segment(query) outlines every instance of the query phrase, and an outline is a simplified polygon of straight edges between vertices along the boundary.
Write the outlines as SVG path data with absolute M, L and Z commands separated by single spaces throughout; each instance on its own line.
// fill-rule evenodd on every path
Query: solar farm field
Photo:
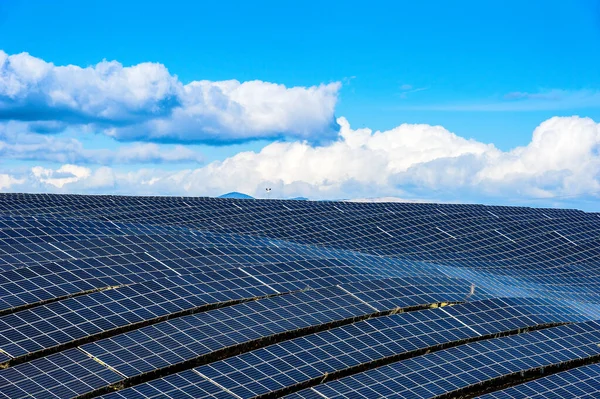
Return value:
M 155 399 L 179 398 L 260 399 L 417 398 L 600 398 L 600 214 L 571 210 L 451 204 L 367 203 L 201 198 L 0 194 L 0 398 Z

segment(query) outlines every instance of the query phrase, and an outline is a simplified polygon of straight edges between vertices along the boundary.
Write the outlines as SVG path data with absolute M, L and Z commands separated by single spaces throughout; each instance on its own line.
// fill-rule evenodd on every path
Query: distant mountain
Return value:
M 218 197 L 219 198 L 242 199 L 254 199 L 254 197 L 250 196 L 249 195 L 237 192 L 229 192 L 231 193 L 224 194 Z
M 305 197 L 294 197 L 296 198 L 291 198 L 288 200 L 297 200 L 306 201 L 309 199 Z

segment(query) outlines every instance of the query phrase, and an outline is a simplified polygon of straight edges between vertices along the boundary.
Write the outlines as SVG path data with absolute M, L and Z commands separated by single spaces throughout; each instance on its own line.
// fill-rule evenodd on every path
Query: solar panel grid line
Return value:
M 174 233 L 182 234 L 183 233 L 189 233 L 188 229 L 169 228 L 161 227 L 153 230 L 148 229 L 144 229 L 144 231 L 153 232 L 154 234 L 162 232 L 165 233 L 169 232 Z M 122 230 L 116 231 L 109 230 L 108 232 L 114 233 L 119 236 L 123 236 L 124 235 Z M 130 234 L 138 234 L 140 233 L 130 229 L 131 230 L 127 230 Z M 57 236 L 56 232 L 52 235 L 46 235 L 47 238 L 51 238 Z M 7 231 L 18 231 L 14 228 Z M 102 234 L 98 237 L 106 236 L 106 234 Z M 72 229 L 74 227 L 68 227 Z
M 215 385 L 219 388 L 225 391 L 230 394 L 234 397 L 238 399 L 243 399 L 243 398 L 230 391 L 230 390 L 224 387 L 213 380 L 205 376 L 197 370 L 195 369 L 191 370 L 201 377 L 205 379 L 211 383 Z
M 587 222 L 580 222 L 575 224 L 569 221 L 553 224 L 552 227 L 541 228 L 541 226 L 534 226 L 528 229 L 517 229 L 514 222 L 491 223 L 486 226 L 475 224 L 462 224 L 453 220 L 452 224 L 445 223 L 442 227 L 452 232 L 458 232 L 465 230 L 467 235 L 471 234 L 476 231 L 488 231 L 496 229 L 506 229 L 516 235 L 520 238 L 531 237 L 551 232 L 555 233 L 559 230 L 563 230 L 563 235 L 567 233 L 567 235 L 580 233 L 590 237 L 590 239 L 594 237 L 591 232 L 597 232 L 597 225 Z M 584 230 L 579 227 L 588 226 L 588 225 L 594 229 L 590 230 Z M 458 236 L 462 236 L 462 234 L 458 234 Z
M 336 285 L 336 287 L 340 288 L 342 290 L 352 296 L 356 299 L 368 306 L 372 309 L 377 312 L 380 310 L 363 300 L 352 293 L 344 288 L 344 287 L 340 285 Z
M 4 221 L 3 225 L 0 225 L 0 229 L 4 230 L 8 228 L 21 231 L 28 232 L 28 229 L 38 232 L 43 232 L 45 228 L 62 230 L 76 228 L 77 231 L 87 232 L 94 231 L 98 232 L 104 230 L 120 235 L 123 233 L 114 227 L 115 225 L 106 221 L 85 219 L 74 219 L 66 218 L 61 215 L 59 220 L 55 216 L 45 217 L 38 217 L 34 219 L 28 215 L 11 218 L 10 223 L 5 215 L 1 217 Z M 157 230 L 165 232 L 168 231 L 182 231 L 182 227 L 170 226 L 159 226 Z M 138 230 L 140 226 L 130 225 L 124 224 L 125 229 L 129 227 Z M 31 236 L 33 234 L 26 234 Z
M 457 230 L 457 223 L 460 227 L 462 221 L 458 220 L 453 220 L 453 223 L 448 225 L 452 231 L 459 231 L 460 229 Z M 463 225 L 462 229 L 466 229 L 468 233 L 473 228 L 470 226 L 476 226 L 472 224 L 471 225 L 462 223 L 464 224 Z M 494 223 L 493 225 L 501 226 L 505 224 L 509 226 L 515 223 L 510 223 L 510 225 L 507 221 L 506 223 Z M 396 228 L 391 231 L 402 233 L 402 229 L 400 228 L 401 229 Z M 430 224 L 425 224 L 421 227 L 425 227 L 429 225 Z M 396 226 L 398 225 L 396 224 L 390 224 L 390 226 Z M 445 221 L 445 219 L 438 219 L 441 221 Z M 445 225 L 440 227 L 444 227 L 448 223 L 444 223 L 444 224 Z
M 0 247 L 0 263 L 25 265 L 60 259 L 65 255 L 46 245 L 45 240 L 75 256 L 95 260 L 102 250 L 74 244 L 90 237 L 135 237 L 140 234 L 175 232 L 181 237 L 196 237 L 198 241 L 246 247 L 260 243 L 271 248 L 286 248 L 318 258 L 325 256 L 366 264 L 365 269 L 349 269 L 309 277 L 315 286 L 338 285 L 369 278 L 413 275 L 430 276 L 444 274 L 474 281 L 478 288 L 474 300 L 502 294 L 553 297 L 571 304 L 584 314 L 600 318 L 600 310 L 597 306 L 599 287 L 593 280 L 600 269 L 600 252 L 597 245 L 597 221 L 590 221 L 593 216 L 579 211 L 464 205 L 422 204 L 371 204 L 261 201 L 240 202 L 227 200 L 151 197 L 113 197 L 0 195 L 0 208 L 22 216 L 6 218 L 14 234 L 5 240 L 10 258 L 2 255 L 5 251 Z M 76 277 L 43 274 L 46 281 L 33 276 L 31 285 L 11 301 L 31 302 L 36 296 L 56 298 L 60 292 L 87 289 L 86 281 L 97 285 L 109 283 L 111 276 L 96 276 L 73 270 Z M 248 262 L 235 252 L 218 252 L 203 258 L 203 264 L 217 265 L 224 261 L 235 268 L 243 268 L 278 291 L 301 288 L 305 278 L 290 272 L 294 282 L 283 273 L 274 275 L 246 267 Z M 180 256 L 179 265 L 157 253 L 156 259 L 178 270 L 195 266 L 198 258 L 188 258 L 183 252 L 171 252 L 167 257 L 173 260 Z M 436 226 L 456 237 L 456 243 L 423 234 Z M 368 299 L 376 307 L 389 305 L 374 290 Z M 261 253 L 254 258 L 269 268 L 275 258 Z M 210 228 L 211 218 L 223 226 L 218 233 L 199 230 Z M 398 230 L 398 240 L 372 230 L 374 225 L 390 233 Z M 515 246 L 501 237 L 491 228 L 498 228 L 516 241 Z M 492 329 L 494 325 L 482 319 L 475 329 Z M 67 277 L 60 291 L 50 285 L 63 277 Z M 465 292 L 449 292 L 451 299 L 464 299 Z M 420 299 L 433 293 L 419 287 Z M 152 280 L 163 276 L 151 271 L 146 277 Z M 489 311 L 489 317 L 501 317 L 498 312 Z M 554 269 L 566 263 L 574 265 L 568 268 Z M 435 208 L 442 210 L 433 217 L 429 216 Z M 46 230 L 34 227 L 36 223 L 44 224 Z M 69 243 L 73 250 L 65 249 L 62 243 Z M 119 232 L 112 223 L 117 223 L 123 230 Z M 0 217 L 0 230 L 5 220 Z M 559 235 L 577 244 L 572 245 Z M 138 254 L 131 260 L 137 263 Z M 19 225 L 28 226 L 17 231 Z M 332 265 L 330 271 L 341 266 Z
M 16 287 L 14 285 L 15 280 L 17 280 L 14 276 L 10 276 L 9 280 L 5 280 L 8 284 L 12 286 L 10 291 L 12 296 L 12 292 L 14 292 Z M 21 278 L 23 282 L 31 282 L 31 276 L 28 272 L 28 275 Z M 137 269 L 132 272 L 132 276 L 138 276 L 140 271 L 139 266 L 134 267 Z M 62 268 L 63 272 L 70 276 L 76 269 L 66 270 Z M 10 274 L 14 272 L 6 272 L 4 273 L 0 273 L 0 281 L 2 278 L 2 274 Z M 185 270 L 186 273 L 191 273 L 195 270 Z M 136 281 L 126 281 L 123 283 L 130 283 Z M 0 283 L 0 290 L 2 287 L 2 283 Z M 96 265 L 89 265 L 90 268 Z M 88 289 L 94 288 L 96 287 L 88 287 Z M 97 277 L 93 276 L 91 277 L 95 279 Z M 51 284 L 55 287 L 56 287 L 56 284 Z M 50 283 L 46 282 L 46 286 Z M 151 269 L 154 270 L 161 270 L 159 269 Z M 36 270 L 34 269 L 28 269 L 31 270 Z M 100 270 L 96 268 L 95 270 Z M 110 284 L 115 284 L 114 282 Z M 150 263 L 146 263 L 146 265 L 148 264 Z M 2 299 L 1 295 L 0 299 Z
M 567 248 L 573 244 L 561 242 L 561 239 L 546 239 L 547 245 L 552 245 L 549 243 L 556 243 L 552 247 L 544 248 L 540 249 L 539 251 L 535 251 L 521 255 L 516 256 L 511 260 L 516 261 L 521 258 L 530 257 L 534 255 L 537 256 L 544 253 L 549 252 L 549 250 L 557 250 L 557 248 Z M 568 254 L 563 256 L 564 257 L 568 257 Z
M 550 369 L 580 362 L 600 361 L 600 350 L 596 344 L 600 336 L 599 326 L 597 322 L 585 322 L 540 331 L 465 345 L 395 363 L 316 387 L 315 389 L 331 398 L 352 397 L 364 397 L 361 390 L 379 389 L 384 386 L 397 385 L 395 395 L 405 394 L 408 390 L 420 392 L 420 397 L 450 397 L 460 394 L 470 394 L 469 390 L 476 386 L 475 393 L 482 387 L 483 382 L 492 383 L 516 375 L 522 375 L 526 371 L 538 373 L 542 367 L 546 372 Z M 434 378 L 424 379 L 424 369 Z M 442 386 L 436 383 L 442 380 L 447 381 Z
M 430 351 L 443 349 L 444 342 L 456 345 L 505 334 L 516 334 L 528 329 L 548 328 L 559 323 L 541 325 L 547 320 L 536 320 L 522 316 L 518 324 L 511 323 L 509 317 L 504 324 L 486 332 L 487 336 L 483 338 L 478 332 L 474 335 L 462 321 L 438 308 L 432 310 L 401 314 L 363 321 L 268 347 L 204 366 L 198 368 L 201 372 L 244 398 L 258 397 L 262 399 L 281 396 L 280 391 L 286 387 L 281 384 L 280 376 L 290 384 L 287 389 L 299 389 L 308 384 L 326 380 L 355 372 L 371 364 L 380 366 L 382 361 L 391 362 L 403 353 L 413 356 L 424 350 Z M 470 325 L 477 325 L 477 321 L 473 316 L 487 311 L 487 306 L 479 307 L 476 302 L 471 304 L 458 305 L 446 309 L 456 310 L 457 316 L 461 316 L 460 308 L 471 310 L 463 316 L 471 316 Z M 528 306 L 545 306 L 548 310 L 550 303 L 539 303 L 534 300 L 527 300 L 517 305 L 522 307 L 524 312 L 516 312 L 526 315 Z M 489 300 L 480 304 L 490 303 L 491 308 L 508 309 L 514 307 L 507 301 Z M 409 343 L 415 341 L 394 355 L 394 350 L 398 351 L 402 342 Z M 438 341 L 423 340 L 419 337 L 425 337 L 429 334 Z M 327 362 L 329 358 L 332 363 L 325 369 L 321 365 Z M 261 387 L 262 391 L 252 391 L 251 386 Z M 446 324 L 438 323 L 453 323 L 453 330 Z M 385 320 L 397 320 L 391 324 Z M 437 331 L 444 331 L 444 336 L 440 335 Z M 459 335 L 451 331 L 462 331 Z M 582 320 L 577 317 L 569 320 Z M 262 372 L 252 373 L 253 369 Z
M 475 333 L 480 336 L 482 335 L 481 333 L 471 326 L 468 325 L 462 321 L 451 315 L 447 312 L 444 310 L 446 309 L 441 308 L 441 312 L 442 311 L 449 315 L 451 317 L 457 320 L 466 327 L 468 328 Z
M 533 242 L 528 246 L 522 247 L 518 250 L 524 254 L 515 256 L 510 256 L 511 261 L 515 262 L 520 258 L 530 257 L 533 255 L 543 253 L 548 251 L 548 249 L 556 249 L 555 247 L 551 248 L 541 249 L 531 252 L 523 252 L 523 250 L 529 247 L 538 247 L 540 242 Z M 496 256 L 502 256 L 509 259 L 509 255 L 517 251 L 513 248 L 509 248 L 503 242 L 500 248 L 504 247 L 508 250 L 496 252 Z M 568 244 L 557 238 L 549 241 L 561 244 L 558 248 L 568 248 L 573 244 Z M 413 256 L 418 256 L 424 260 L 430 259 L 424 255 L 432 252 L 417 251 L 412 253 Z M 455 250 L 453 254 L 461 254 L 468 255 L 473 251 L 464 251 L 460 252 Z M 448 260 L 460 260 L 464 258 L 458 256 L 454 256 Z M 468 245 L 475 249 L 475 243 L 469 243 Z M 477 249 L 490 249 L 484 246 L 482 247 L 478 246 Z M 411 254 L 403 253 L 403 256 L 410 256 Z M 567 252 L 563 257 L 570 256 Z M 434 254 L 437 250 L 433 250 Z
M 107 384 L 116 383 L 122 379 L 120 376 L 87 356 L 77 348 L 66 351 L 13 368 L 0 370 L 0 397 L 15 399 L 36 397 L 66 399 Z
M 520 399 L 529 398 L 533 399 L 546 398 L 594 398 L 598 396 L 598 381 L 600 381 L 600 364 L 594 364 L 592 365 L 584 366 L 561 372 L 511 387 L 479 396 L 482 399 Z
M 116 369 L 108 365 L 92 355 L 81 347 L 77 347 L 76 349 L 82 352 L 91 359 L 98 363 L 104 367 L 105 367 L 116 374 L 117 374 L 123 379 L 127 378 L 127 376 L 123 374 Z
M 147 252 L 145 252 L 145 254 L 153 259 L 163 265 L 167 268 L 173 271 L 175 274 L 180 275 L 182 274 L 179 271 L 175 270 L 169 266 L 165 264 L 161 261 L 157 259 L 149 253 Z
M 320 329 L 328 329 L 340 323 L 347 324 L 366 317 L 372 317 L 372 310 L 341 290 L 334 296 L 330 290 L 312 291 L 297 294 L 315 298 L 300 307 L 291 302 L 292 297 L 276 297 L 272 299 L 284 303 L 276 308 L 276 313 L 263 306 L 262 301 L 247 304 L 259 308 L 266 315 L 271 315 L 267 319 L 260 317 L 251 321 L 246 315 L 251 314 L 241 309 L 245 304 L 223 309 L 223 311 L 230 313 L 226 331 L 235 330 L 235 335 L 241 338 L 243 342 L 259 341 L 263 345 L 286 339 L 290 336 L 304 335 Z M 212 352 L 212 356 L 221 356 L 219 349 L 227 350 L 228 346 L 235 348 L 240 345 L 228 339 L 219 343 L 219 332 L 224 326 L 217 320 L 208 323 L 220 328 L 211 328 L 202 335 L 207 337 L 197 343 L 204 342 L 194 350 L 189 343 L 181 345 L 182 351 L 177 355 L 172 351 L 174 342 L 171 338 L 169 349 L 149 337 L 157 337 L 158 330 L 152 331 L 146 328 L 132 332 L 137 338 L 126 340 L 134 345 L 129 347 L 120 345 L 115 339 L 110 339 L 104 343 L 87 344 L 82 348 L 105 363 L 132 377 L 145 374 L 147 378 L 155 374 L 162 375 L 169 369 L 176 371 L 182 367 L 188 368 L 187 363 L 191 361 L 192 367 L 197 357 L 201 359 Z M 177 328 L 171 323 L 171 327 L 175 327 L 174 332 L 194 331 L 195 336 L 198 332 L 197 328 L 187 322 L 186 318 L 176 319 Z M 137 355 L 144 348 L 152 348 L 152 354 L 148 353 L 148 357 L 139 358 Z M 169 366 L 168 358 L 174 355 L 179 360 Z M 337 310 L 332 312 L 331 303 L 333 298 L 337 303 Z M 277 317 L 285 322 L 279 326 L 272 321 Z M 213 316 L 210 312 L 194 316 L 206 317 Z M 314 315 L 309 318 L 303 317 L 302 313 Z M 128 359 L 126 363 L 120 362 L 119 358 Z M 190 347 L 196 354 L 190 357 Z M 142 365 L 149 361 L 155 366 Z M 238 347 L 243 350 L 245 343 Z M 354 312 L 348 312 L 354 306 Z M 137 371 L 134 367 L 143 367 Z M 257 328 L 263 331 L 258 334 Z M 240 322 L 233 323 L 238 318 Z M 161 327 L 157 325 L 148 328 Z M 311 324 L 319 328 L 314 329 Z M 185 361 L 186 355 L 189 360 Z
M 448 260 L 452 261 L 456 261 L 460 260 L 461 262 L 466 263 L 465 266 L 473 263 L 473 259 L 485 259 L 480 257 L 478 258 L 473 258 L 467 251 L 464 255 L 469 254 L 470 256 L 468 261 L 466 258 L 460 257 L 451 257 L 447 256 Z M 428 261 L 432 260 L 430 256 L 425 256 L 426 253 L 421 251 L 416 253 L 411 257 L 416 260 L 423 260 Z M 589 252 L 594 251 L 597 253 L 587 257 L 587 259 L 598 259 L 597 248 L 592 248 L 587 250 Z M 565 254 L 561 256 L 565 258 L 572 256 L 569 254 Z M 412 255 L 403 254 L 402 256 L 406 257 L 410 257 Z M 507 260 L 512 259 L 505 256 L 505 257 L 501 259 Z M 514 264 L 517 259 L 513 259 L 510 261 Z M 521 264 L 525 263 L 534 264 L 530 261 L 528 262 L 521 262 Z M 504 251 L 504 255 L 513 251 Z M 537 255 L 541 254 L 545 251 L 541 251 Z M 432 253 L 436 254 L 437 250 Z
M 94 297 L 73 298 L 70 305 L 54 303 L 45 308 L 39 308 L 7 316 L 0 330 L 0 346 L 12 356 L 12 363 L 47 354 L 50 349 L 58 350 L 68 344 L 75 345 L 79 342 L 89 340 L 98 335 L 105 336 L 112 330 L 112 334 L 144 324 L 151 324 L 159 322 L 165 317 L 174 317 L 205 310 L 207 306 L 215 307 L 228 306 L 241 301 L 274 295 L 272 289 L 259 289 L 251 278 L 243 277 L 232 279 L 233 275 L 223 276 L 220 282 L 213 278 L 214 288 L 207 282 L 196 286 L 197 278 L 187 284 L 194 291 L 185 291 L 185 284 L 176 284 L 176 280 L 170 279 L 155 280 L 150 283 L 120 287 L 123 294 L 117 289 L 110 291 L 110 296 L 98 295 Z M 51 338 L 43 331 L 49 331 L 53 334 L 62 330 L 61 336 Z M 225 295 L 227 289 L 220 283 L 224 281 L 231 289 L 232 295 Z M 52 323 L 63 326 L 60 330 L 52 330 Z M 170 291 L 169 286 L 179 290 L 179 294 Z M 240 290 L 241 294 L 235 294 L 236 290 Z M 116 306 L 115 311 L 108 306 Z M 130 313 L 134 310 L 140 314 Z M 42 320 L 40 314 L 45 316 Z M 212 296 L 218 293 L 217 297 Z
M 257 277 L 248 272 L 246 269 L 242 268 L 238 268 L 241 272 L 247 275 L 257 281 L 258 283 L 263 285 L 270 289 L 275 293 L 282 293 L 278 290 L 277 290 L 268 284 L 267 284 Z
M 347 220 L 359 220 L 361 219 L 361 215 L 357 215 L 359 216 L 350 216 L 344 219 Z M 410 219 L 415 217 L 416 216 L 414 212 L 410 214 L 406 217 L 410 220 Z M 430 215 L 426 213 L 425 212 L 423 216 L 428 217 L 432 216 Z M 369 216 L 373 216 L 373 213 L 370 213 Z M 330 216 L 326 213 L 325 214 L 326 216 Z M 289 216 L 287 215 L 281 215 L 284 216 Z

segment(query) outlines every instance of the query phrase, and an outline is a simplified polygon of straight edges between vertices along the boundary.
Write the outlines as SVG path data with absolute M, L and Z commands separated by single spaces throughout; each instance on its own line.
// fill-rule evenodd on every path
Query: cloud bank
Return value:
M 568 197 L 597 198 L 600 191 L 600 125 L 587 117 L 555 117 L 545 121 L 536 128 L 528 145 L 503 152 L 492 145 L 459 136 L 440 126 L 403 124 L 386 132 L 352 128 L 346 118 L 334 118 L 340 82 L 308 87 L 290 87 L 263 81 L 213 81 L 201 80 L 183 83 L 162 64 L 150 62 L 127 67 L 115 61 L 104 61 L 92 66 L 58 66 L 25 53 L 10 55 L 0 52 L 0 190 L 169 195 L 218 195 L 234 190 L 260 197 L 269 186 L 274 198 L 305 197 L 316 199 L 368 198 L 401 198 L 409 200 L 482 201 L 497 199 L 501 202 L 531 198 L 551 199 Z M 552 90 L 538 93 L 516 92 L 507 94 L 500 103 L 442 107 L 449 110 L 554 109 L 564 109 L 576 104 L 600 104 L 597 91 L 571 92 Z M 203 165 L 203 157 L 189 143 L 225 144 L 258 139 L 278 140 L 257 151 L 241 152 L 224 160 Z M 85 147 L 79 139 L 86 134 L 102 134 L 127 143 L 117 145 L 114 150 Z M 421 90 L 404 84 L 400 89 L 406 92 Z M 170 164 L 185 164 L 188 170 Z
M 341 83 L 332 83 L 309 87 L 286 87 L 280 84 L 258 81 L 240 82 L 236 80 L 220 81 L 199 80 L 184 84 L 163 65 L 158 63 L 144 63 L 127 67 L 115 61 L 103 61 L 95 65 L 82 68 L 74 65 L 58 66 L 25 53 L 9 55 L 0 50 L 0 120 L 29 122 L 29 129 L 38 133 L 57 133 L 69 127 L 106 134 L 120 141 L 195 142 L 218 144 L 258 139 L 287 137 L 293 139 L 316 141 L 334 139 L 338 128 L 333 115 Z
M 440 126 L 404 124 L 387 131 L 373 131 L 369 129 L 352 129 L 347 119 L 339 118 L 340 131 L 336 140 L 326 145 L 314 145 L 304 141 L 271 143 L 258 152 L 243 152 L 219 162 L 213 162 L 200 168 L 172 171 L 150 168 L 127 171 L 111 168 L 89 168 L 68 164 L 56 169 L 40 168 L 1 178 L 0 183 L 13 190 L 35 187 L 50 191 L 194 195 L 218 195 L 231 191 L 239 191 L 261 197 L 266 187 L 272 187 L 273 198 L 302 196 L 314 199 L 330 199 L 376 197 L 392 197 L 454 200 L 458 198 L 481 198 L 514 199 L 586 196 L 598 197 L 600 190 L 600 125 L 588 118 L 572 117 L 553 117 L 536 127 L 529 145 L 504 152 L 492 145 L 461 137 Z

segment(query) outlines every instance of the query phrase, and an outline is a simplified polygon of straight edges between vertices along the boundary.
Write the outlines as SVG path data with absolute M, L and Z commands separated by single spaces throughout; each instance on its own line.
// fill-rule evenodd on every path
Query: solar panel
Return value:
M 111 338 L 82 346 L 85 351 L 109 366 L 130 377 L 145 373 L 214 352 L 218 350 L 282 333 L 354 318 L 388 310 L 376 307 L 376 302 L 359 299 L 342 286 L 308 291 L 245 303 L 225 308 L 172 320 Z M 464 295 L 464 285 L 447 286 L 449 292 L 439 294 L 437 302 L 446 301 L 462 289 Z M 399 307 L 408 300 L 399 296 L 395 307 Z M 423 303 L 428 304 L 431 298 L 426 296 Z M 414 297 L 419 297 L 419 289 L 416 288 Z M 414 306 L 414 300 L 410 296 L 410 306 Z M 397 280 L 397 286 L 403 283 Z
M 164 278 L 73 298 L 0 317 L 0 349 L 14 358 L 63 344 L 107 331 L 207 305 L 271 295 L 280 293 L 272 288 L 260 283 L 239 269 L 208 273 L 199 277 L 192 275 Z
M 363 256 L 360 263 L 352 259 L 341 262 L 335 259 L 319 258 L 311 258 L 309 254 L 298 253 L 282 250 L 278 258 L 279 262 L 273 261 L 272 252 L 263 247 L 256 247 L 236 262 L 236 255 L 228 255 L 234 247 L 217 247 L 209 248 L 189 247 L 171 254 L 164 251 L 141 252 L 80 259 L 74 259 L 0 272 L 0 311 L 102 288 L 130 284 L 165 277 L 250 266 L 257 267 L 262 263 L 268 266 L 261 269 L 261 274 L 270 275 L 271 283 L 290 284 L 284 277 L 278 277 L 278 270 L 286 263 L 296 262 L 292 266 L 290 273 L 301 273 L 308 266 L 327 268 L 341 276 L 343 270 L 353 273 L 361 273 L 353 270 L 360 268 L 364 274 L 370 269 L 363 266 L 370 262 Z M 381 267 L 370 274 L 387 275 L 392 274 L 388 268 Z M 417 274 L 419 270 L 413 270 L 411 274 Z M 350 270 L 349 265 L 357 265 Z
M 409 396 L 423 398 L 431 398 L 513 374 L 576 360 L 600 356 L 600 324 L 595 321 L 562 326 L 519 335 L 472 343 L 402 361 L 310 388 L 313 392 L 301 391 L 288 397 L 293 399 L 314 397 L 314 393 L 331 399 L 342 398 L 366 398 L 375 397 L 398 398 Z
M 240 398 L 252 398 L 272 392 L 282 392 L 307 383 L 322 383 L 336 373 L 344 370 L 348 372 L 354 367 L 410 354 L 415 356 L 450 343 L 462 344 L 470 340 L 489 338 L 497 334 L 513 332 L 522 329 L 562 322 L 586 320 L 574 310 L 555 302 L 535 299 L 515 299 L 510 298 L 480 301 L 448 307 L 398 314 L 366 320 L 273 345 L 193 369 L 203 376 L 202 383 L 210 382 Z M 492 312 L 495 318 L 481 325 L 480 320 Z M 126 398 L 128 393 L 124 390 L 123 394 Z
M 96 362 L 77 349 L 72 349 L 21 365 L 0 370 L 0 397 L 16 399 L 33 397 L 62 399 L 71 398 L 84 393 L 123 380 L 121 376 Z
M 206 380 L 196 372 L 192 371 L 187 371 L 160 379 L 122 391 L 102 396 L 105 399 L 193 399 L 197 398 L 216 399 L 239 399 L 238 397 L 226 391 Z
M 199 276 L 191 275 L 163 278 L 73 298 L 0 317 L 0 350 L 16 358 L 129 325 L 151 320 L 207 305 L 254 298 L 282 293 L 275 288 L 281 288 L 281 284 L 265 284 L 260 275 L 254 275 L 255 271 L 251 269 L 235 269 L 206 273 Z M 444 285 L 460 292 L 452 298 L 456 301 L 466 294 L 465 283 L 459 284 L 459 288 L 450 286 L 457 283 L 450 279 L 439 280 L 437 285 L 433 285 L 431 280 L 414 278 L 404 281 L 403 285 L 411 285 L 410 289 L 399 286 L 403 291 L 393 293 L 393 299 L 405 295 L 403 307 L 435 302 L 433 295 L 444 293 Z M 347 284 L 348 289 L 358 298 L 365 295 L 378 295 L 378 291 L 388 291 L 398 284 L 398 280 L 390 279 L 370 283 L 368 288 L 361 285 Z M 288 281 L 288 285 L 296 283 L 295 288 L 323 285 L 321 279 L 330 283 L 339 281 L 323 272 L 312 281 L 305 276 L 300 284 L 296 281 Z M 397 305 L 382 297 L 377 303 L 379 309 L 390 309 Z M 290 279 L 302 276 L 302 270 L 296 270 Z M 427 289 L 432 296 L 424 297 Z
M 519 399 L 529 398 L 533 399 L 550 398 L 589 398 L 597 398 L 600 387 L 600 364 L 592 364 L 594 365 L 585 366 L 562 372 L 519 385 L 506 389 L 480 396 L 481 399 Z
M 534 389 L 554 396 L 598 394 L 600 388 L 579 372 L 597 361 L 597 332 L 592 320 L 600 320 L 600 215 L 573 210 L 451 204 L 363 203 L 152 197 L 0 194 L 0 369 L 0 397 L 47 397 L 175 398 L 186 397 L 233 398 L 290 394 L 299 397 L 427 397 L 457 393 L 498 391 L 505 386 L 490 384 L 513 372 L 507 392 L 517 396 Z M 51 374 L 57 363 L 78 373 L 67 375 Z M 567 385 L 571 391 L 559 390 L 557 384 Z M 528 367 L 538 370 L 536 375 L 527 374 Z
M 224 216 L 220 217 L 215 215 L 214 208 L 210 208 L 212 219 L 202 215 L 207 211 L 203 209 L 200 212 L 196 206 L 198 201 L 185 200 L 187 205 L 178 207 L 176 206 L 169 209 L 156 209 L 156 206 L 147 212 L 135 214 L 137 216 L 129 215 L 129 217 L 133 220 L 139 221 L 142 216 L 147 223 L 149 219 L 159 219 L 162 224 L 175 222 L 184 223 L 191 220 L 195 223 L 201 222 L 203 229 L 213 226 L 213 230 L 216 230 L 215 225 L 212 221 L 216 220 L 225 219 L 228 223 L 223 222 L 222 224 L 217 223 L 222 228 L 226 225 L 232 226 L 230 228 L 234 229 L 230 220 L 234 215 L 236 218 L 235 231 L 240 233 L 240 227 L 245 225 L 244 221 L 240 221 L 239 218 L 248 219 L 248 207 L 245 208 L 246 212 L 241 212 L 237 207 L 233 207 L 226 203 L 212 203 L 211 206 L 220 205 L 222 204 L 228 207 L 227 212 Z M 496 223 L 499 218 L 501 221 L 504 216 L 500 211 L 496 210 L 496 214 L 487 212 L 476 211 L 474 212 L 475 207 L 467 207 L 462 210 L 462 213 L 449 213 L 448 208 L 444 211 L 439 211 L 439 208 L 434 215 L 431 211 L 423 210 L 420 218 L 426 220 L 436 220 L 442 227 L 444 222 L 445 224 L 452 223 L 453 227 L 463 219 L 470 220 L 464 216 L 470 213 L 473 215 L 472 219 L 476 221 L 485 221 L 487 226 L 494 223 Z M 342 219 L 357 220 L 363 222 L 357 226 L 366 228 L 373 225 L 368 219 L 365 220 L 364 214 L 357 209 L 352 212 L 347 212 Z M 528 218 L 527 220 L 529 221 L 535 218 L 544 218 L 549 223 L 557 224 L 559 222 L 566 220 L 569 225 L 573 225 L 573 221 L 570 219 L 558 217 L 552 218 L 546 216 L 542 216 L 540 212 L 529 212 Z M 258 226 L 256 226 L 256 218 L 247 221 L 248 223 L 248 228 L 254 234 L 258 233 L 264 235 L 265 229 Z M 355 230 L 355 232 L 358 238 L 363 244 L 368 241 L 369 234 L 365 234 L 364 229 L 360 228 Z M 406 215 L 410 216 L 407 221 L 406 219 L 403 224 L 407 226 L 407 230 L 410 227 L 411 217 L 413 218 L 413 226 L 417 221 L 412 215 L 417 214 L 414 210 Z M 390 223 L 389 216 L 395 213 L 385 212 L 384 213 L 387 218 L 380 220 L 387 228 Z M 319 219 L 315 220 L 315 222 L 322 221 L 324 217 L 331 216 L 331 212 L 340 213 L 332 210 L 330 206 L 328 212 L 329 213 L 323 213 Z M 347 235 L 345 235 L 345 240 L 340 240 L 338 236 L 338 245 L 348 245 L 346 244 L 356 241 L 354 240 L 349 241 Z M 304 239 L 319 236 L 316 231 L 311 231 L 311 234 L 307 234 L 306 237 L 302 236 Z M 301 216 L 297 214 L 288 212 L 284 214 L 286 218 Z M 441 240 L 435 240 L 432 242 L 438 242 L 438 244 L 447 245 L 447 241 Z M 169 210 L 173 212 L 177 212 L 177 216 L 167 217 Z M 582 221 L 577 223 L 589 223 L 589 220 L 581 217 Z M 471 224 L 470 231 L 481 231 L 474 228 Z M 295 228 L 300 224 L 296 223 L 289 224 Z M 105 208 L 103 215 L 110 214 Z M 123 215 L 122 211 L 119 215 L 121 220 L 123 220 Z M 422 240 L 424 236 L 422 231 L 419 236 Z M 270 234 L 276 232 L 275 230 L 269 229 Z M 181 213 L 187 211 L 187 214 L 182 217 Z M 461 215 L 461 219 L 457 219 L 456 215 Z M 546 230 L 549 232 L 555 231 L 548 228 Z M 339 219 L 340 215 L 336 215 L 335 219 Z M 586 229 L 577 229 L 576 231 L 578 232 Z M 114 202 L 105 201 L 110 204 L 114 204 Z M 372 211 L 367 216 L 373 216 Z M 394 223 L 394 227 L 398 225 L 398 223 Z M 534 227 L 540 227 L 537 225 L 531 225 Z M 249 224 L 254 221 L 254 225 Z M 468 224 L 465 229 L 469 229 Z M 510 220 L 513 225 L 514 221 Z M 482 213 L 485 217 L 481 217 Z M 314 241 L 309 243 L 314 244 Z M 280 214 L 282 212 L 275 212 Z M 296 236 L 298 236 L 296 229 Z M 285 223 L 282 227 L 286 226 Z M 193 205 L 189 205 L 190 202 Z M 268 209 L 270 207 L 264 207 Z M 191 208 L 194 211 L 190 211 Z M 504 223 L 508 223 L 506 220 Z M 259 214 L 258 216 L 263 216 Z M 203 220 L 207 222 L 202 222 Z M 285 238 L 290 238 L 286 236 Z

